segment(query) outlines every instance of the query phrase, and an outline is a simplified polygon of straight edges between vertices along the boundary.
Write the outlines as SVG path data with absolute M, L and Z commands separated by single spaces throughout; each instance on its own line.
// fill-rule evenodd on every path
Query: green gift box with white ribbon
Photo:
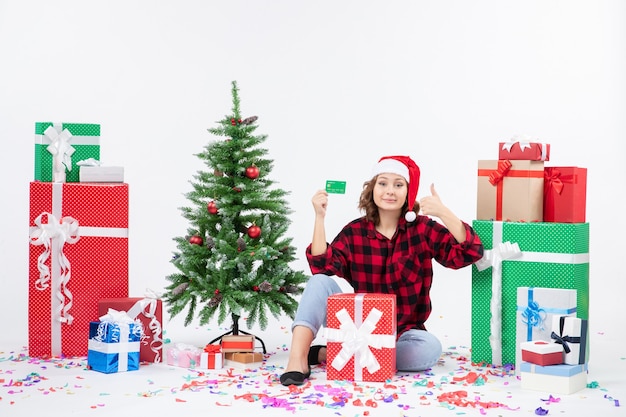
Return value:
M 471 321 L 472 361 L 478 363 L 482 362 L 495 365 L 516 364 L 517 287 L 535 287 L 573 289 L 577 291 L 576 302 L 576 314 L 578 318 L 588 319 L 589 305 L 589 223 L 533 223 L 474 220 L 473 227 L 483 243 L 485 250 L 484 257 L 472 266 L 472 292 Z
M 79 168 L 77 162 L 91 158 L 100 161 L 100 124 L 68 123 L 36 122 L 35 127 L 35 180 L 45 182 L 79 182 Z

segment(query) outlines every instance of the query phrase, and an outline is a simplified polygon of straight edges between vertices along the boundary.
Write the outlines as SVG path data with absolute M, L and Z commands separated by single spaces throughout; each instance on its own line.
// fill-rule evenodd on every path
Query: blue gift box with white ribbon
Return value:
M 143 331 L 142 326 L 140 322 L 106 321 L 90 322 L 87 361 L 89 368 L 96 371 L 104 373 L 113 373 L 138 370 L 140 361 L 139 355 L 140 347 L 140 342 Z

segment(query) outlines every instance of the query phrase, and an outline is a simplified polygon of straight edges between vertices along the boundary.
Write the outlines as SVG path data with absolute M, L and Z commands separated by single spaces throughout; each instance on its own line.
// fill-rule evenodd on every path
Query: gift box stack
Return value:
M 37 122 L 35 128 L 34 181 L 30 182 L 29 227 L 29 264 L 28 341 L 29 355 L 33 357 L 70 356 L 89 356 L 90 346 L 94 346 L 93 324 L 106 313 L 109 307 L 130 311 L 132 307 L 122 308 L 116 304 L 99 311 L 99 302 L 104 299 L 128 299 L 128 304 L 135 302 L 128 298 L 128 238 L 129 188 L 120 175 L 102 177 L 92 170 L 89 182 L 81 182 L 80 173 L 84 165 L 99 165 L 100 153 L 100 124 Z M 147 310 L 134 309 L 132 314 L 149 316 L 140 343 L 151 343 L 156 337 L 157 343 L 150 346 L 158 351 L 160 340 L 161 300 L 150 300 L 142 304 Z M 100 343 L 107 339 L 102 333 Z M 154 356 L 148 361 L 157 361 L 158 357 Z
M 327 362 L 326 371 L 328 380 L 343 380 L 356 381 L 383 382 L 394 377 L 396 370 L 396 338 L 397 334 L 396 313 L 396 298 L 394 294 L 360 293 L 332 294 L 327 301 L 327 324 L 325 331 L 327 342 Z
M 542 365 L 523 361 L 521 344 L 528 342 L 548 342 L 554 344 L 550 337 L 551 320 L 561 317 L 574 318 L 587 321 L 589 310 L 589 225 L 586 221 L 586 191 L 587 169 L 575 166 L 549 166 L 550 145 L 529 138 L 515 138 L 511 141 L 499 143 L 497 160 L 478 160 L 477 183 L 477 213 L 473 225 L 485 247 L 485 256 L 472 267 L 472 362 L 499 365 L 514 365 L 526 378 L 525 387 L 542 386 L 531 378 L 545 379 L 539 371 Z M 566 367 L 572 375 L 586 372 L 587 354 L 583 366 L 565 364 L 552 366 Z M 572 376 L 566 373 L 558 376 L 569 380 Z M 536 349 L 549 348 L 538 343 Z M 565 345 L 560 344 L 562 354 Z
M 224 366 L 242 369 L 252 369 L 262 365 L 263 357 L 262 353 L 258 352 L 255 352 L 255 338 L 253 335 L 241 334 L 236 335 L 226 335 L 221 337 L 221 347 L 224 357 Z
M 243 369 L 252 369 L 261 366 L 263 361 L 263 355 L 259 352 L 255 352 L 255 336 L 246 334 L 239 334 L 237 335 L 225 335 L 221 337 L 219 344 L 208 343 L 203 349 L 193 345 L 181 343 L 177 343 L 167 349 L 166 358 L 168 365 L 196 369 L 221 369 L 224 367 L 229 367 Z
M 520 346 L 521 358 L 519 367 L 522 388 L 564 394 L 570 394 L 585 388 L 587 383 L 587 362 L 588 320 L 570 316 L 563 316 L 555 314 L 545 327 L 551 329 L 549 339 L 533 337 L 531 341 L 522 342 Z M 532 314 L 540 315 L 544 312 L 539 310 Z

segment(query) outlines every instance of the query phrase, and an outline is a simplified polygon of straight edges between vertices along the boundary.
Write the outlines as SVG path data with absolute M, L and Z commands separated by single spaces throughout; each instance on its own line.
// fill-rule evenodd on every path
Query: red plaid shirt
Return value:
M 407 330 L 416 328 L 425 330 L 425 323 L 432 310 L 430 295 L 433 274 L 432 259 L 449 268 L 458 269 L 469 265 L 480 259 L 483 254 L 483 246 L 477 234 L 468 224 L 464 223 L 466 231 L 466 241 L 459 244 L 449 231 L 440 223 L 426 216 L 419 216 L 415 222 L 408 223 L 401 217 L 395 237 L 388 239 L 376 231 L 374 223 L 363 218 L 356 219 L 345 226 L 328 247 L 326 253 L 316 256 L 311 256 L 311 245 L 305 250 L 312 274 L 334 275 L 346 279 L 357 293 L 395 293 L 397 298 L 397 322 L 398 336 Z

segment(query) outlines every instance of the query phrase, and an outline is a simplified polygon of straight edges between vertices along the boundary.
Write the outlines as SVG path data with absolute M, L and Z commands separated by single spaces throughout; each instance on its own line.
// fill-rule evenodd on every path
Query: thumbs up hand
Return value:
M 440 197 L 435 188 L 434 184 L 430 184 L 430 191 L 431 195 L 424 197 L 419 200 L 420 207 L 422 214 L 426 215 L 430 215 L 440 217 L 442 213 L 446 210 L 446 208 L 441 201 Z

